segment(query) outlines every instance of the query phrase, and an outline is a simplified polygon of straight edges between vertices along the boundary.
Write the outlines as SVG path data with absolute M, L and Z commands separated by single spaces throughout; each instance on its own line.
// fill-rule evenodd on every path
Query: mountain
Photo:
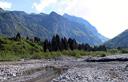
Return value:
M 128 29 L 126 30 L 114 38 L 106 42 L 105 45 L 110 48 L 118 48 L 119 47 L 124 48 L 128 48 Z
M 71 21 L 75 22 L 76 23 L 82 24 L 84 27 L 84 29 L 82 28 L 80 29 L 86 30 L 85 29 L 89 31 L 93 34 L 93 36 L 97 37 L 101 40 L 103 41 L 101 42 L 104 42 L 108 40 L 108 38 L 104 37 L 104 36 L 97 32 L 96 28 L 93 26 L 86 20 L 82 18 L 68 15 L 69 14 L 66 14 L 62 15 Z M 91 35 L 90 34 L 90 36 L 91 36 Z
M 56 13 L 57 12 L 52 12 L 49 14 L 39 13 L 41 14 L 28 14 L 22 11 L 3 11 L 4 10 L 0 9 L 0 34 L 3 35 L 11 37 L 15 35 L 16 35 L 17 32 L 19 32 L 24 36 L 34 37 L 35 36 L 41 38 L 43 40 L 47 38 L 47 39 L 51 39 L 53 35 L 58 34 L 62 37 L 73 38 L 77 41 L 81 43 L 87 43 L 91 45 L 97 45 L 101 44 L 107 40 L 107 39 L 97 32 L 97 30 L 90 24 L 85 20 L 76 17 L 74 17 L 76 19 L 81 20 L 84 22 L 80 22 L 73 20 L 72 20 L 69 18 L 73 16 L 69 16 L 68 14 L 69 17 L 65 16 L 62 16 Z
M 0 12 L 4 12 L 5 11 L 1 8 L 0 7 Z

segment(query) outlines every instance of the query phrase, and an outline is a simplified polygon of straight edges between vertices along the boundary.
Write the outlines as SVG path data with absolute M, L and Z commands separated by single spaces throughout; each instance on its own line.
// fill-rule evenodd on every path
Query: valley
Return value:
M 53 11 L 49 14 L 41 13 L 36 14 L 32 13 L 29 14 L 23 11 L 10 11 L 0 8 L 0 82 L 127 82 L 128 80 L 128 43 L 127 45 L 128 39 L 128 30 L 126 30 L 112 39 L 109 39 L 98 32 L 98 30 L 86 20 L 80 17 L 74 16 L 67 14 L 61 15 Z

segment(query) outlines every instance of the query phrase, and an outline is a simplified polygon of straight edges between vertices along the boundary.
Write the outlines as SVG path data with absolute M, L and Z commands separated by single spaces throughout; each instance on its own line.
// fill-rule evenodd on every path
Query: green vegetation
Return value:
M 36 38 L 32 39 L 34 40 L 30 40 L 27 38 L 20 38 L 22 37 L 18 34 L 17 36 L 13 38 L 1 37 L 0 38 L 0 61 L 10 61 L 14 60 L 27 59 L 35 59 L 48 58 L 52 58 L 60 56 L 69 56 L 78 57 L 76 58 L 83 56 L 90 56 L 88 55 L 94 56 L 98 56 L 103 57 L 107 55 L 115 54 L 120 53 L 128 53 L 128 49 L 111 49 L 104 51 L 92 51 L 80 50 L 76 49 L 72 50 L 70 49 L 66 50 L 48 51 L 44 52 L 43 45 L 45 44 L 41 43 L 40 39 Z
M 43 49 L 41 48 L 43 47 L 38 44 L 27 40 L 23 38 L 19 40 L 13 40 L 8 38 L 2 37 L 0 37 L 0 60 L 17 60 L 23 58 L 36 58 L 35 54 L 36 55 L 37 55 L 38 57 Z

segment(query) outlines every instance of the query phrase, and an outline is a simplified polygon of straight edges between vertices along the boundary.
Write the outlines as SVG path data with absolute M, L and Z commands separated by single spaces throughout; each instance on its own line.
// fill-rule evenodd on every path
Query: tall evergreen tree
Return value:
M 99 46 L 98 50 L 101 51 L 106 51 L 107 49 L 105 45 L 100 45 L 102 46 Z
M 57 51 L 56 38 L 54 35 L 52 38 L 51 45 L 52 45 L 51 48 L 52 46 L 52 51 Z
M 61 50 L 61 44 L 59 35 L 56 35 L 56 44 L 57 50 Z
M 84 50 L 89 51 L 93 50 L 92 49 L 90 45 L 89 44 L 85 44 L 84 46 Z
M 43 44 L 44 53 L 45 52 L 46 52 L 48 48 L 48 40 L 46 39 Z
M 74 50 L 76 46 L 76 41 L 73 39 L 69 38 L 68 41 L 69 48 L 72 50 Z
M 21 37 L 20 33 L 17 33 L 15 38 L 16 40 L 20 40 L 21 38 Z
M 34 42 L 40 42 L 40 38 L 36 37 L 34 37 Z
M 59 35 L 55 35 L 57 36 L 53 36 L 51 43 L 52 47 L 52 51 L 56 51 L 61 50 L 61 41 Z
M 66 38 L 65 37 L 61 39 L 61 46 L 63 50 L 68 50 L 68 42 Z

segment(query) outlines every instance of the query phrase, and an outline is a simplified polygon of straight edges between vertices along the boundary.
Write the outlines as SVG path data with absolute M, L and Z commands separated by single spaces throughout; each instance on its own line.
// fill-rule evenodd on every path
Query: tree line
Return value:
M 26 37 L 26 40 L 33 41 L 31 42 L 41 43 L 42 46 L 44 51 L 45 52 L 49 51 L 49 52 L 53 51 L 57 51 L 70 50 L 77 50 L 75 49 L 79 50 L 92 51 L 106 51 L 107 49 L 104 45 L 96 46 L 90 46 L 90 45 L 86 43 L 85 45 L 84 43 L 82 44 L 78 43 L 75 39 L 69 38 L 67 39 L 66 37 L 60 38 L 60 36 L 58 35 L 54 35 L 56 36 L 53 36 L 51 40 L 46 39 L 43 41 L 39 40 L 41 39 L 37 37 L 35 37 L 32 39 L 31 39 L 28 37 Z M 11 38 L 12 39 L 17 41 L 21 39 L 21 34 L 19 33 L 17 33 L 15 37 Z
M 52 41 L 51 39 L 50 41 L 46 39 L 43 43 L 43 46 L 44 52 L 49 51 L 56 51 L 71 50 L 77 50 L 75 49 L 79 50 L 92 51 L 106 51 L 107 49 L 104 45 L 96 46 L 91 46 L 88 44 L 79 44 L 75 39 L 69 38 L 67 39 L 66 37 L 60 38 L 60 36 L 58 35 L 56 35 L 52 37 Z

